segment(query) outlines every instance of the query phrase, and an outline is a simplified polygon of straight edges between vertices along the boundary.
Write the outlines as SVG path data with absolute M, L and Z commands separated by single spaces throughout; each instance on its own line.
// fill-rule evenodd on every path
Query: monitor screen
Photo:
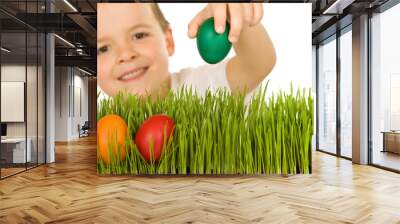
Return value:
M 7 136 L 7 124 L 3 123 L 1 123 L 1 136 Z

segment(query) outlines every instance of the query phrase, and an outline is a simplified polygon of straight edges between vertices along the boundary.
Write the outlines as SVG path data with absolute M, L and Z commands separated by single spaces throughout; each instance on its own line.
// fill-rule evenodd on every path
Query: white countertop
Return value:
M 4 138 L 6 139 L 1 139 L 1 143 L 15 143 L 13 144 L 23 142 L 25 141 L 25 138 Z M 30 138 L 27 138 L 27 141 L 30 141 Z

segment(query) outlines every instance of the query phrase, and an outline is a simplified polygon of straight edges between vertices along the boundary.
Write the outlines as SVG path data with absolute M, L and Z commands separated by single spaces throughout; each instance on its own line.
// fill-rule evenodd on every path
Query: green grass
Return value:
M 140 175 L 157 174 L 281 174 L 285 175 L 302 173 L 306 174 L 311 172 L 311 139 L 313 132 L 313 99 L 311 95 L 311 90 L 302 89 L 295 92 L 292 87 L 290 93 L 278 92 L 265 100 L 267 86 L 256 93 L 249 105 L 245 105 L 244 95 L 230 95 L 226 90 L 221 89 L 214 93 L 208 91 L 202 99 L 190 89 L 185 88 L 174 95 L 171 91 L 164 100 L 153 101 L 149 98 L 143 99 L 134 95 L 120 94 L 113 98 L 101 100 L 98 107 L 98 119 L 108 114 L 116 114 L 120 116 L 127 122 L 128 130 L 133 139 L 127 137 L 126 144 L 127 156 L 124 161 L 119 161 L 117 156 L 111 156 L 111 165 L 106 165 L 98 158 L 97 167 L 98 173 L 103 175 L 116 174 Z M 165 146 L 160 161 L 145 162 L 134 143 L 134 136 L 143 121 L 149 116 L 160 113 L 170 115 L 176 123 L 175 133 L 169 142 L 164 142 Z M 110 144 L 110 152 L 112 147 L 116 147 L 116 144 Z

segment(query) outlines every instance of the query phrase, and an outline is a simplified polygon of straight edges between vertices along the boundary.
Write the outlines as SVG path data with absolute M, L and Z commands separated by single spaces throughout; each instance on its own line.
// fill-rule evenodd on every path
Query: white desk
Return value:
M 32 142 L 30 138 L 27 138 L 27 142 L 26 153 L 25 155 L 25 138 L 7 138 L 5 139 L 1 139 L 1 141 L 2 147 L 6 146 L 7 148 L 13 146 L 12 151 L 13 158 L 12 162 L 15 163 L 20 163 L 31 162 L 31 146 Z
M 388 131 L 384 132 L 380 132 L 383 133 L 383 151 L 381 152 L 390 152 L 398 154 L 400 154 L 400 132 L 398 131 Z

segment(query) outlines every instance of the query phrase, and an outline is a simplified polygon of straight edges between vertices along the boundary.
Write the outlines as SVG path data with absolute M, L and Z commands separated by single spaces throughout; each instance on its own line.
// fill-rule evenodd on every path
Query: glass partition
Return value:
M 46 42 L 44 33 L 38 33 L 38 63 L 37 67 L 38 69 L 37 80 L 38 84 L 37 85 L 38 95 L 37 116 L 38 114 L 37 121 L 37 128 L 38 133 L 37 137 L 38 153 L 37 160 L 39 165 L 44 164 L 46 160 L 45 141 L 45 98 L 45 92 L 46 94 L 45 87 L 46 87 L 45 82 L 46 81 L 45 77 L 45 69 L 46 61 L 45 63 L 46 57 L 45 46 Z
M 399 98 L 400 94 L 400 64 L 398 60 L 400 57 L 400 34 L 398 31 L 398 26 L 400 19 L 400 4 L 399 4 L 382 13 L 374 15 L 371 19 L 372 38 L 372 62 L 371 85 L 371 125 L 372 147 L 371 162 L 376 165 L 400 171 L 400 102 Z
M 0 98 L 1 124 L 0 165 L 0 177 L 1 179 L 37 166 L 37 165 L 45 163 L 45 60 L 46 56 L 45 49 L 45 35 L 39 31 L 33 28 L 13 17 L 13 13 L 9 14 L 0 11 L 0 39 L 1 53 L 0 62 L 1 100 Z M 0 6 L 15 10 L 15 15 L 23 16 L 25 12 L 32 13 L 43 13 L 43 9 L 39 5 L 43 5 L 45 1 L 18 1 L 20 2 L 1 1 Z
M 336 154 L 336 37 L 334 36 L 325 42 L 319 45 L 318 52 L 318 89 L 319 100 L 318 105 L 318 113 L 319 117 L 318 128 L 319 132 L 318 136 L 319 150 L 325 151 L 327 152 Z
M 28 168 L 37 165 L 37 159 L 38 155 L 37 151 L 38 147 L 37 140 L 37 136 L 38 118 L 37 120 L 38 113 L 37 109 L 38 104 L 37 100 L 38 96 L 38 68 L 37 64 L 38 60 L 37 53 L 37 45 L 38 37 L 36 32 L 28 32 L 27 35 L 28 50 L 27 72 L 27 108 L 26 106 L 27 114 L 27 150 L 31 150 L 31 156 L 30 160 L 27 164 Z
M 340 120 L 341 124 L 340 126 L 341 144 L 340 151 L 341 155 L 348 158 L 352 158 L 352 36 L 351 25 L 340 35 Z
M 27 58 L 26 45 L 26 32 L 15 32 L 5 33 L 3 32 L 1 36 L 2 55 L 1 60 L 1 120 L 2 128 L 1 151 L 2 171 L 1 169 L 2 178 L 22 171 L 26 170 L 26 162 L 31 162 L 31 152 L 29 146 L 27 151 L 26 133 L 26 91 L 27 87 L 26 82 L 27 69 L 26 62 Z

